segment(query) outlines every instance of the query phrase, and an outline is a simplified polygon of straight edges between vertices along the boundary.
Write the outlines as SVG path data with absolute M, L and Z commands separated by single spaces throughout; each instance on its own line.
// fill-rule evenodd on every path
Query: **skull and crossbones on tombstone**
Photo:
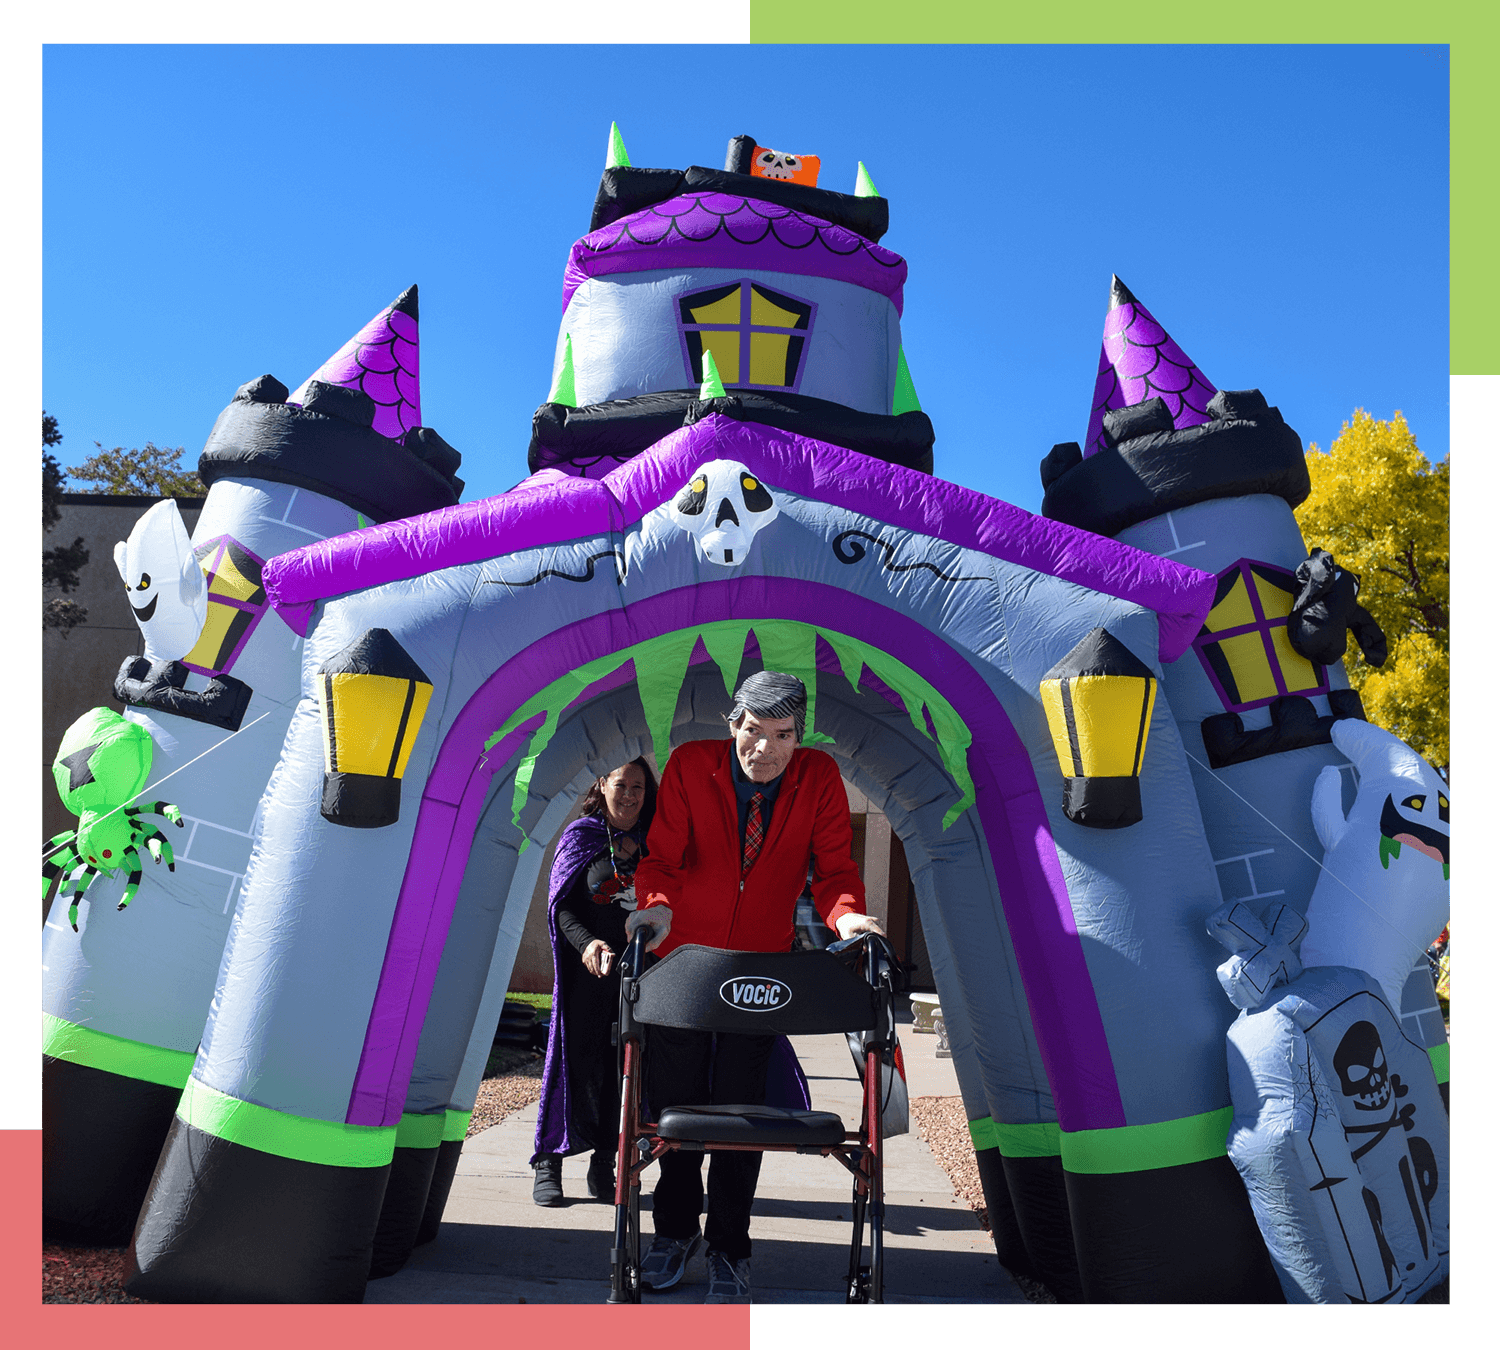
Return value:
M 1359 1021 L 1350 1026 L 1335 1051 L 1334 1065 L 1343 1096 L 1351 1098 L 1354 1111 L 1367 1112 L 1383 1111 L 1391 1103 L 1393 1091 L 1396 1097 L 1405 1097 L 1408 1090 L 1389 1069 L 1379 1033 L 1370 1021 Z M 1389 1119 L 1361 1125 L 1345 1125 L 1345 1136 L 1366 1135 L 1372 1136 L 1351 1154 L 1355 1161 L 1381 1141 L 1389 1131 L 1400 1127 L 1409 1132 L 1413 1127 L 1414 1105 L 1393 1109 Z

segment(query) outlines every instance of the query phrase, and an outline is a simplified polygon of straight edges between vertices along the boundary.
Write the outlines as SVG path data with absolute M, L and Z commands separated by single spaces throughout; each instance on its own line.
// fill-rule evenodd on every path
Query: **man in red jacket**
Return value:
M 787 951 L 793 942 L 795 907 L 811 868 L 813 901 L 820 915 L 843 938 L 881 926 L 864 913 L 864 887 L 852 858 L 848 801 L 836 763 L 824 753 L 800 747 L 806 711 L 806 687 L 794 676 L 766 670 L 742 682 L 728 719 L 733 740 L 689 742 L 675 749 L 663 773 L 647 853 L 634 878 L 641 905 L 626 924 L 631 933 L 644 925 L 654 930 L 646 950 L 665 955 L 679 945 L 698 944 L 730 950 Z M 642 1264 L 642 1282 L 659 1291 L 679 1283 L 687 1263 L 707 1241 L 709 1277 L 708 1303 L 749 1300 L 750 1215 L 762 1154 L 753 1152 L 714 1152 L 709 1168 L 707 1221 L 701 1236 L 697 1222 L 703 1209 L 702 1154 L 678 1149 L 664 1156 L 653 1198 L 654 1240 Z M 646 1090 L 656 1112 L 675 1103 L 761 1104 L 764 1100 L 767 1065 L 775 1037 L 766 1035 L 720 1035 L 653 1026 L 648 1045 Z

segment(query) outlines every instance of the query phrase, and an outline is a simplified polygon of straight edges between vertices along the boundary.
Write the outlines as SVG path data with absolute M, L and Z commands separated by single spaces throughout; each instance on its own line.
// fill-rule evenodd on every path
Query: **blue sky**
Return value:
M 63 428 L 62 463 L 77 464 L 93 445 L 183 444 L 191 462 L 238 384 L 269 371 L 293 388 L 408 283 L 421 285 L 423 419 L 463 453 L 467 500 L 503 491 L 523 477 L 531 414 L 547 394 L 567 248 L 586 228 L 612 119 L 638 166 L 720 165 L 731 134 L 823 157 L 823 186 L 850 191 L 861 159 L 892 206 L 886 244 L 909 260 L 903 340 L 919 394 L 937 429 L 937 474 L 1035 511 L 1041 502 L 1037 463 L 1054 442 L 1084 437 L 1111 274 L 1116 271 L 1219 387 L 1259 387 L 1305 440 L 1325 447 L 1357 406 L 1381 418 L 1401 408 L 1430 458 L 1447 454 L 1447 51 L 1436 47 L 109 47 L 49 47 L 44 54 L 44 404 Z

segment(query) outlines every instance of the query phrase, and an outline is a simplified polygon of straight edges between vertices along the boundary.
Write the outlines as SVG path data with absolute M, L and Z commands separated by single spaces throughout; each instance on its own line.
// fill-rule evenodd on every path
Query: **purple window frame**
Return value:
M 794 380 L 789 384 L 756 384 L 747 380 L 725 381 L 725 388 L 798 391 L 806 368 L 810 339 L 815 328 L 818 306 L 815 301 L 775 290 L 753 277 L 741 277 L 737 281 L 721 283 L 676 295 L 673 301 L 679 336 L 680 349 L 689 383 L 701 383 L 701 376 L 695 377 L 687 336 L 691 332 L 738 332 L 741 340 L 741 370 L 749 371 L 750 334 L 758 332 L 799 337 L 802 341 Z M 694 297 L 726 288 L 731 285 L 739 287 L 741 299 L 739 323 L 730 324 L 703 324 L 686 321 L 682 316 L 683 305 Z M 750 323 L 750 289 L 753 284 L 772 296 L 778 296 L 806 307 L 809 311 L 805 328 L 788 328 Z
M 270 606 L 262 576 L 260 593 L 262 598 L 258 604 L 223 595 L 212 595 L 208 603 L 225 605 L 249 614 L 250 620 L 230 651 L 222 666 L 212 669 L 184 661 L 186 668 L 210 678 L 229 673 Z M 217 562 L 231 544 L 264 570 L 265 561 L 227 533 L 210 539 L 193 549 L 200 562 L 207 560 L 211 565 Z M 212 583 L 205 577 L 206 584 Z
M 1220 584 L 1233 573 L 1243 580 L 1256 622 L 1210 631 L 1205 625 L 1192 644 L 1205 672 L 1226 709 L 1237 712 L 1268 706 L 1278 698 L 1292 694 L 1305 697 L 1329 693 L 1328 667 L 1309 661 L 1318 677 L 1318 684 L 1312 688 L 1293 690 L 1288 689 L 1271 637 L 1272 629 L 1287 627 L 1287 617 L 1268 618 L 1261 604 L 1252 569 L 1286 578 L 1293 593 L 1298 589 L 1294 574 L 1286 569 L 1259 560 L 1241 559 L 1216 575 Z M 1277 690 L 1275 694 L 1251 701 L 1235 701 L 1229 695 L 1204 649 L 1209 645 L 1252 632 L 1259 632 Z

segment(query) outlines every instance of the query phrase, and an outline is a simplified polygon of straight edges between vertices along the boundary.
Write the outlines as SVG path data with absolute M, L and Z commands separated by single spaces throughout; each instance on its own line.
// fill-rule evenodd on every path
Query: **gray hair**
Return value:
M 794 675 L 766 670 L 752 675 L 743 681 L 735 693 L 733 707 L 727 719 L 732 725 L 748 712 L 763 718 L 792 718 L 798 743 L 803 740 L 808 695 L 803 681 Z

